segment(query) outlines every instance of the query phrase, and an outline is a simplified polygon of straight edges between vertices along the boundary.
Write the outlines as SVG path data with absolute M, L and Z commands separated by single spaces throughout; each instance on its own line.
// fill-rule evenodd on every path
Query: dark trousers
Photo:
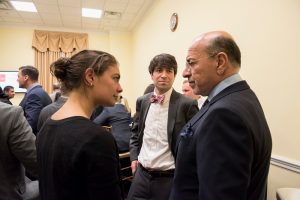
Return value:
M 167 200 L 169 199 L 169 195 L 172 187 L 173 179 L 173 173 L 153 173 L 149 172 L 139 165 L 133 179 L 129 192 L 128 196 L 128 200 Z

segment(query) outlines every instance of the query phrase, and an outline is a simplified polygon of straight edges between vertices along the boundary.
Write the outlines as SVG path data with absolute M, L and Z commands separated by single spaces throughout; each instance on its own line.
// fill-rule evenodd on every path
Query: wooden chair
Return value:
M 105 131 L 109 131 L 107 132 L 112 133 L 112 126 L 101 126 L 105 129 L 107 130 Z
M 125 181 L 125 180 L 132 181 L 133 177 L 131 169 L 130 154 L 129 152 L 123 152 L 125 153 L 120 153 L 119 156 L 121 168 L 122 180 Z

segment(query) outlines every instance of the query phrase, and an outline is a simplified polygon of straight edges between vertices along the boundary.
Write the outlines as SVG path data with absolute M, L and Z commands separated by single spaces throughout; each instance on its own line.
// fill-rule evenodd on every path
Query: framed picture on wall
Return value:
M 4 87 L 9 85 L 14 87 L 15 92 L 19 93 L 24 92 L 26 92 L 26 89 L 24 88 L 19 88 L 19 83 L 17 82 L 18 72 L 19 71 L 0 71 L 0 85 L 3 90 L 4 88 Z

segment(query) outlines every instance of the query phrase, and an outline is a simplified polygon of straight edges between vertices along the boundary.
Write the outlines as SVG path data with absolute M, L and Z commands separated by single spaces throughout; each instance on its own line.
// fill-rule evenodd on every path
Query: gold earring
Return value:
M 93 83 L 91 81 L 90 86 L 93 86 Z

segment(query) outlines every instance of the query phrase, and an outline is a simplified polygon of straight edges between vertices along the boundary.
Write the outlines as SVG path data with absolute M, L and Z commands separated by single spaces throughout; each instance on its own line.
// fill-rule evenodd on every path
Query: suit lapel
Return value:
M 202 110 L 201 108 L 200 111 L 187 123 L 190 124 L 192 126 L 208 111 L 209 107 L 219 100 L 228 95 L 232 93 L 247 89 L 249 89 L 250 88 L 246 82 L 247 81 L 240 81 L 226 88 L 214 97 L 208 102 L 206 106 L 204 106 Z
M 26 101 L 27 101 L 27 98 L 29 95 L 30 94 L 36 89 L 40 87 L 41 87 L 41 85 L 37 85 L 35 86 L 25 93 L 25 94 L 22 100 L 19 105 L 20 106 L 24 108 L 22 109 L 24 109 Z
M 179 96 L 177 92 L 173 89 L 170 97 L 168 113 L 167 129 L 168 137 L 169 144 L 171 144 L 172 134 L 175 126 L 175 122 L 177 113 L 178 101 Z
M 22 100 L 19 105 L 20 106 L 24 109 L 24 106 L 26 105 L 24 105 L 26 101 L 27 97 L 27 92 L 26 92 Z
M 150 99 L 150 98 L 153 93 L 154 92 L 150 93 L 146 95 L 144 101 L 143 99 L 141 107 L 142 111 L 141 109 L 142 119 L 142 125 L 141 130 L 144 130 L 145 126 L 145 122 L 148 112 L 149 109 L 151 104 Z M 142 131 L 142 135 L 143 133 L 145 131 Z
M 202 117 L 214 103 L 226 96 L 232 93 L 248 89 L 250 89 L 250 88 L 246 81 L 240 81 L 226 88 L 210 100 L 207 105 L 200 109 L 200 111 L 185 125 L 180 134 L 180 136 L 178 140 L 177 139 L 176 151 L 176 155 L 182 138 L 184 135 L 190 131 L 195 131 L 195 126 L 194 126 Z

